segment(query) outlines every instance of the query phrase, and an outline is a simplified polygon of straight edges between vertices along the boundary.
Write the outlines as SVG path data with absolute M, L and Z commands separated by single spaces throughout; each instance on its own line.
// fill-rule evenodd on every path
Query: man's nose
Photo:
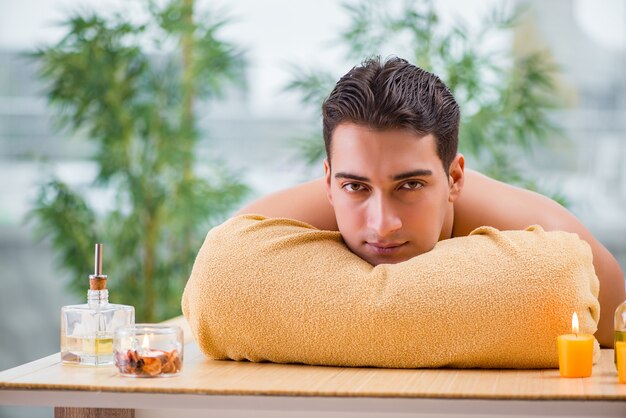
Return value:
M 398 212 L 394 207 L 392 202 L 388 201 L 384 196 L 375 196 L 377 195 L 371 197 L 368 209 L 368 226 L 371 231 L 376 233 L 380 237 L 385 237 L 402 228 L 402 222 Z

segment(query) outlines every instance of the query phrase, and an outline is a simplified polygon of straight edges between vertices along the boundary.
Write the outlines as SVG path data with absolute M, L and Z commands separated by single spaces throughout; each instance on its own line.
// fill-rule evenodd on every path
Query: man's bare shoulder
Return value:
M 479 226 L 488 225 L 503 230 L 514 230 L 525 229 L 528 225 L 539 224 L 546 230 L 561 229 L 559 223 L 565 219 L 576 220 L 571 213 L 554 201 L 540 194 L 504 183 L 493 179 L 472 170 L 466 170 L 463 190 L 454 205 L 454 221 L 453 236 L 465 236 Z
M 325 187 L 324 178 L 320 178 L 312 181 L 294 186 L 290 188 L 273 193 L 248 204 L 239 210 L 235 215 L 239 215 L 251 213 L 258 214 L 271 218 L 290 218 L 305 222 L 317 228 L 327 230 L 338 230 L 337 224 L 333 209 L 328 200 Z

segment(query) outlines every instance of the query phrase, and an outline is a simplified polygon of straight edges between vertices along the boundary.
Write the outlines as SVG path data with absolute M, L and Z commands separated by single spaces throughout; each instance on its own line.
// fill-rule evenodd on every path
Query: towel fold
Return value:
M 547 232 L 535 225 L 524 231 L 499 231 L 490 227 L 479 227 L 468 236 L 441 241 L 431 251 L 401 263 L 372 266 L 347 249 L 338 232 L 322 231 L 302 222 L 286 219 L 269 219 L 255 215 L 245 215 L 231 219 L 210 231 L 196 259 L 182 298 L 182 308 L 201 351 L 209 358 L 341 366 L 366 366 L 404 368 L 439 367 L 478 368 L 558 368 L 557 335 L 571 332 L 571 313 L 577 312 L 582 332 L 595 333 L 599 317 L 599 282 L 595 274 L 589 245 L 573 233 Z M 596 340 L 594 351 L 599 356 L 599 346 Z

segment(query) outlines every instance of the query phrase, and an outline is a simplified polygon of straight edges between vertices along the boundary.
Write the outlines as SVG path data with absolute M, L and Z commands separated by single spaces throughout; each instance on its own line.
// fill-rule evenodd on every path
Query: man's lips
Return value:
M 378 242 L 366 242 L 367 248 L 376 253 L 382 255 L 391 254 L 400 250 L 407 242 L 390 243 Z

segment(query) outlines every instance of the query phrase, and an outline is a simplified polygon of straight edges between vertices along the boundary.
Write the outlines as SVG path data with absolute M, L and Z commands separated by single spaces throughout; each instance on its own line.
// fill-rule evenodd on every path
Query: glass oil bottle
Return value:
M 95 244 L 95 273 L 89 276 L 89 287 L 86 304 L 63 306 L 61 313 L 61 357 L 63 363 L 94 366 L 114 364 L 113 353 L 113 336 L 115 329 L 121 326 L 135 324 L 135 311 L 133 306 L 114 304 L 108 302 L 107 276 L 102 274 L 102 266 L 103 244 Z

